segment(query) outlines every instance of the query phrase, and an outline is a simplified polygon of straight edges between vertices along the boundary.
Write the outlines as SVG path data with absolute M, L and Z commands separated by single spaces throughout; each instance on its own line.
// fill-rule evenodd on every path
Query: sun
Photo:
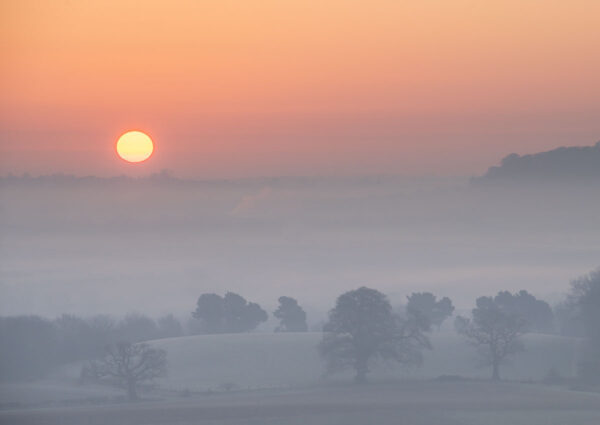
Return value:
M 140 131 L 129 131 L 120 136 L 116 145 L 116 151 L 121 158 L 126 161 L 135 163 L 147 160 L 153 154 L 154 147 L 152 139 L 146 134 Z

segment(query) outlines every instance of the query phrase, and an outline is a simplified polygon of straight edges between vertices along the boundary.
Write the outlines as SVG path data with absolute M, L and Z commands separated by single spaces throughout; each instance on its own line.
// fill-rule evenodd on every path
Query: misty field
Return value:
M 575 340 L 555 336 L 532 334 L 523 337 L 527 349 L 501 370 L 506 382 L 495 384 L 487 380 L 489 369 L 477 366 L 476 352 L 455 333 L 439 332 L 431 336 L 434 350 L 427 352 L 422 367 L 397 367 L 387 364 L 374 365 L 370 375 L 371 383 L 361 386 L 353 385 L 351 372 L 325 378 L 322 362 L 315 348 L 322 333 L 284 333 L 203 335 L 157 340 L 150 344 L 168 350 L 168 376 L 157 380 L 142 392 L 143 402 L 125 404 L 123 390 L 105 386 L 76 384 L 79 365 L 74 365 L 43 381 L 18 384 L 3 384 L 0 388 L 3 405 L 0 415 L 0 423 L 13 425 L 26 424 L 116 424 L 254 424 L 259 425 L 352 424 L 471 425 L 500 424 L 529 425 L 600 424 L 600 394 L 579 392 L 537 384 L 552 368 L 565 378 L 573 375 L 577 357 Z M 521 382 L 509 381 L 517 377 Z
M 0 412 L 0 423 L 15 425 L 34 424 L 59 425 L 133 424 L 180 425 L 203 424 L 238 425 L 242 424 L 263 425 L 318 425 L 322 424 L 367 425 L 371 424 L 384 425 L 506 425 L 590 425 L 600 423 L 600 394 L 582 393 L 522 384 L 479 382 L 441 382 L 408 380 L 400 383 L 326 386 L 296 390 L 272 390 L 196 395 L 187 398 L 113 405 L 27 410 L 6 410 Z
M 312 385 L 324 382 L 349 382 L 352 377 L 351 372 L 324 378 L 324 367 L 316 348 L 322 333 L 266 333 L 262 334 L 206 335 L 167 339 L 154 341 L 153 345 L 168 351 L 168 376 L 157 381 L 161 388 L 171 390 L 212 391 L 268 388 Z M 370 378 L 375 381 L 383 381 L 391 379 L 430 379 L 445 375 L 459 375 L 466 378 L 489 378 L 490 369 L 479 364 L 479 359 L 474 349 L 459 336 L 451 332 L 440 332 L 433 335 L 431 339 L 434 349 L 425 353 L 422 367 L 403 367 L 392 364 L 381 364 L 373 366 Z M 500 370 L 504 378 L 525 381 L 540 381 L 553 369 L 564 377 L 575 376 L 577 357 L 577 342 L 570 338 L 538 334 L 528 334 L 523 339 L 526 349 Z
M 317 345 L 323 334 L 315 332 L 301 333 L 257 333 L 202 335 L 163 339 L 149 342 L 152 346 L 167 350 L 167 376 L 154 380 L 153 384 L 141 394 L 147 398 L 169 397 L 183 393 L 215 393 L 257 390 L 305 388 L 326 385 L 345 385 L 352 381 L 353 371 L 326 376 L 323 362 L 317 351 Z M 375 383 L 397 382 L 402 380 L 463 379 L 487 379 L 490 375 L 490 368 L 482 365 L 476 352 L 463 338 L 452 332 L 436 332 L 430 337 L 434 349 L 424 352 L 424 363 L 419 366 L 401 366 L 391 363 L 381 363 L 372 365 L 369 379 Z M 0 384 L 0 395 L 3 405 L 38 406 L 75 403 L 79 404 L 83 401 L 114 400 L 124 395 L 123 390 L 104 385 L 78 384 L 81 362 L 57 370 L 46 379 L 32 382 Z M 523 337 L 525 350 L 501 368 L 502 378 L 524 382 L 540 382 L 552 371 L 565 378 L 575 377 L 578 356 L 576 339 L 552 335 L 528 334 Z

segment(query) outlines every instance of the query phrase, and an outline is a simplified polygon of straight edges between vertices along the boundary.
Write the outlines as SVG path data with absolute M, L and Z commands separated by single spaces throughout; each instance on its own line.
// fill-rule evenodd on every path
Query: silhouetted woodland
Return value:
M 155 353 L 140 342 L 158 339 L 176 337 L 191 333 L 234 333 L 249 332 L 268 319 L 268 314 L 260 306 L 230 291 L 223 296 L 215 294 L 201 294 L 192 315 L 194 326 L 186 330 L 172 314 L 155 320 L 140 314 L 130 314 L 118 320 L 102 315 L 86 318 L 65 314 L 53 320 L 32 316 L 0 317 L 0 380 L 34 379 L 42 377 L 55 367 L 83 360 L 97 360 L 88 364 L 87 372 L 99 377 L 117 374 L 110 366 L 116 365 L 125 354 L 142 362 L 147 358 L 157 360 L 152 367 L 157 375 L 164 372 L 163 362 L 167 354 Z M 408 297 L 402 313 L 395 312 L 386 295 L 374 289 L 363 287 L 341 294 L 329 314 L 318 349 L 325 362 L 328 374 L 353 368 L 356 382 L 366 382 L 371 363 L 383 360 L 406 364 L 419 364 L 423 358 L 423 351 L 433 349 L 428 334 L 438 329 L 454 312 L 452 301 L 447 297 L 439 299 L 430 292 L 412 293 Z M 469 317 L 455 317 L 455 330 L 465 337 L 465 342 L 475 346 L 485 364 L 491 365 L 493 380 L 500 380 L 500 367 L 505 361 L 526 349 L 519 337 L 530 332 L 575 335 L 585 338 L 584 350 L 579 367 L 581 381 L 600 383 L 600 315 L 600 271 L 595 271 L 572 282 L 570 292 L 553 310 L 548 304 L 524 290 L 514 293 L 502 291 L 493 297 L 479 297 Z M 278 298 L 279 305 L 272 315 L 280 321 L 275 332 L 304 332 L 308 329 L 306 313 L 294 298 L 282 296 Z M 151 377 L 144 375 L 119 378 L 128 389 L 130 398 L 136 398 L 136 384 Z
M 203 294 L 198 298 L 196 309 L 192 314 L 193 317 L 201 322 L 201 331 L 208 334 L 219 333 L 230 333 L 247 332 L 256 328 L 260 323 L 265 322 L 268 318 L 267 312 L 260 307 L 257 303 L 249 302 L 243 297 L 233 292 L 228 292 L 222 297 L 216 294 Z
M 360 383 L 366 382 L 370 363 L 376 359 L 391 360 L 405 364 L 413 364 L 422 362 L 421 350 L 431 348 L 428 338 L 424 335 L 423 325 L 429 322 L 418 322 L 404 319 L 393 313 L 391 304 L 385 295 L 371 288 L 362 287 L 356 290 L 347 292 L 339 296 L 334 307 L 329 314 L 329 319 L 324 328 L 324 335 L 319 347 L 320 353 L 326 361 L 328 373 L 332 373 L 350 368 L 356 371 L 355 382 Z
M 502 181 L 536 181 L 540 182 L 547 181 L 598 181 L 600 177 L 600 141 L 593 146 L 575 147 L 561 147 L 550 151 L 527 155 L 510 154 L 503 159 L 500 166 L 491 166 L 484 175 L 473 180 L 480 183 Z
M 54 320 L 45 319 L 38 316 L 0 317 L 0 380 L 41 378 L 55 367 L 77 361 L 97 358 L 104 355 L 106 348 L 119 342 L 135 343 L 148 340 L 182 336 L 183 328 L 177 319 L 171 315 L 161 317 L 157 321 L 139 314 L 131 314 L 119 320 L 103 315 L 86 318 L 65 314 Z

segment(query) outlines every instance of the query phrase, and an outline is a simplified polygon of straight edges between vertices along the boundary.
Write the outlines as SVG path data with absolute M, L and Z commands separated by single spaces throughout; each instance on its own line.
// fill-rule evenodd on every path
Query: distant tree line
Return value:
M 97 377 L 113 377 L 125 386 L 131 399 L 137 398 L 137 383 L 165 373 L 167 354 L 140 342 L 149 340 L 181 336 L 185 333 L 182 324 L 171 314 L 156 320 L 137 314 L 131 314 L 118 321 L 106 316 L 96 316 L 88 319 L 66 314 L 52 321 L 35 316 L 0 317 L 0 380 L 38 378 L 54 367 L 80 360 L 101 359 L 88 364 L 85 372 Z M 354 370 L 356 382 L 365 382 L 371 365 L 378 361 L 390 361 L 405 364 L 418 364 L 423 360 L 423 351 L 433 349 L 428 335 L 441 327 L 445 320 L 453 315 L 455 309 L 449 297 L 438 298 L 430 292 L 410 293 L 402 311 L 395 311 L 384 294 L 372 288 L 362 287 L 340 295 L 329 313 L 318 349 L 326 364 L 328 373 L 349 369 Z M 546 303 L 524 290 L 514 293 L 502 291 L 493 296 L 479 297 L 469 316 L 456 316 L 454 323 L 456 331 L 475 347 L 482 358 L 491 368 L 491 378 L 499 381 L 501 364 L 525 349 L 521 336 L 529 332 L 574 334 L 585 338 L 585 352 L 580 363 L 581 377 L 592 382 L 600 382 L 600 269 L 572 282 L 570 294 L 554 310 Z M 267 320 L 268 314 L 260 305 L 232 292 L 222 295 L 208 293 L 200 295 L 191 316 L 193 325 L 188 332 L 210 334 L 250 332 Z M 274 332 L 304 332 L 308 329 L 306 312 L 293 297 L 281 296 L 273 316 L 280 321 Z M 131 369 L 123 368 L 123 364 L 136 366 Z M 137 373 L 142 369 L 149 373 Z
M 118 345 L 139 343 L 144 341 L 181 336 L 187 334 L 250 332 L 267 320 L 267 312 L 256 303 L 246 301 L 244 297 L 229 291 L 222 297 L 215 294 L 202 294 L 198 300 L 196 309 L 192 314 L 192 320 L 184 325 L 172 315 L 166 315 L 156 320 L 140 314 L 130 314 L 119 320 L 106 315 L 99 315 L 87 318 L 66 314 L 52 320 L 36 316 L 22 316 L 0 317 L 0 381 L 43 378 L 52 368 L 78 361 L 104 358 L 110 351 L 117 352 Z M 275 331 L 280 332 L 307 331 L 306 314 L 294 298 L 283 296 L 279 298 L 279 307 L 272 313 L 280 322 Z M 99 370 L 92 371 L 88 369 L 85 373 L 90 373 L 97 378 L 101 375 Z
M 201 329 L 202 333 L 234 333 L 247 332 L 256 328 L 260 323 L 265 322 L 268 318 L 267 312 L 260 307 L 257 303 L 249 302 L 243 297 L 232 292 L 227 292 L 223 297 L 213 293 L 202 294 L 197 301 L 196 311 L 192 312 L 192 316 L 200 321 Z
M 390 360 L 404 364 L 419 364 L 422 360 L 422 352 L 432 348 L 427 334 L 435 327 L 439 329 L 444 321 L 453 314 L 454 308 L 450 299 L 446 297 L 439 300 L 431 293 L 414 293 L 407 297 L 407 303 L 404 314 L 395 314 L 386 296 L 373 289 L 364 287 L 347 292 L 338 297 L 335 307 L 329 312 L 329 320 L 324 327 L 324 335 L 318 349 L 325 360 L 329 373 L 350 368 L 356 371 L 355 382 L 365 382 L 370 363 L 379 360 Z M 486 363 L 492 367 L 492 380 L 500 380 L 500 365 L 512 356 L 524 349 L 520 336 L 527 332 L 553 332 L 553 311 L 548 304 L 525 291 L 512 294 L 503 290 L 494 297 L 479 297 L 469 318 L 458 316 L 455 321 L 455 329 L 478 349 Z
M 192 325 L 194 329 L 193 333 L 202 334 L 237 333 L 253 331 L 259 325 L 268 320 L 268 314 L 259 304 L 247 301 L 243 296 L 232 292 L 228 292 L 223 296 L 212 293 L 202 294 L 197 301 L 196 308 L 192 313 L 192 317 L 198 321 Z M 277 309 L 273 312 L 273 316 L 279 320 L 279 325 L 275 328 L 275 332 L 304 332 L 308 330 L 306 313 L 294 298 L 282 295 L 278 300 L 279 304 Z
M 163 316 L 156 321 L 148 317 L 137 314 L 128 315 L 121 320 L 116 320 L 108 316 L 102 315 L 86 318 L 65 314 L 54 320 L 45 319 L 37 316 L 0 317 L 0 380 L 40 378 L 55 367 L 77 361 L 91 359 L 103 356 L 107 347 L 123 341 L 133 343 L 148 340 L 175 337 L 183 335 L 183 328 L 179 321 L 172 315 Z
M 490 167 L 484 175 L 473 180 L 474 182 L 479 183 L 502 181 L 522 182 L 531 181 L 550 181 L 554 180 L 567 181 L 577 180 L 584 181 L 597 181 L 600 177 L 600 141 L 593 146 L 573 147 L 562 147 L 545 152 L 520 156 L 514 153 L 502 159 L 501 165 Z
M 287 296 L 283 296 L 278 299 L 279 305 L 277 309 L 273 314 L 276 318 L 280 320 L 280 325 L 276 327 L 275 332 L 306 332 L 308 328 L 306 319 L 307 319 L 306 313 L 298 303 L 296 299 Z
M 430 292 L 413 293 L 409 295 L 403 312 L 394 311 L 387 297 L 375 289 L 363 287 L 341 294 L 329 314 L 318 349 L 325 362 L 328 374 L 351 368 L 355 373 L 355 383 L 365 383 L 372 363 L 379 361 L 395 362 L 402 364 L 420 364 L 423 360 L 423 351 L 434 349 L 428 336 L 435 329 L 439 330 L 445 320 L 456 310 L 448 297 L 438 298 Z M 492 380 L 500 380 L 500 366 L 509 359 L 525 349 L 521 336 L 529 332 L 553 333 L 556 327 L 554 313 L 547 303 L 523 290 L 516 293 L 502 291 L 494 296 L 479 297 L 469 317 L 457 316 L 455 320 L 455 330 L 477 349 L 485 363 L 491 367 Z M 138 399 L 137 388 L 140 383 L 162 375 L 166 372 L 166 351 L 141 343 L 136 344 L 121 341 L 108 346 L 105 356 L 99 360 L 88 363 L 83 371 L 97 379 L 108 378 L 125 387 L 130 400 Z M 580 374 L 584 380 L 594 383 L 600 382 L 600 276 L 600 270 L 574 281 L 567 299 L 556 308 L 563 316 L 568 317 L 587 338 L 583 357 L 580 363 Z M 215 294 L 201 294 L 191 315 L 199 326 L 196 331 L 209 334 L 249 332 L 268 319 L 268 313 L 256 303 L 248 301 L 239 294 L 229 292 L 222 296 Z M 143 316 L 130 315 L 117 325 L 120 335 L 135 341 L 182 334 L 181 325 L 170 315 L 155 322 Z M 272 315 L 280 321 L 274 332 L 307 332 L 306 313 L 294 298 L 282 296 L 278 299 L 279 305 Z M 62 329 L 63 341 L 62 348 L 73 356 L 86 356 L 76 348 L 66 343 L 77 331 L 69 333 L 66 329 L 75 330 L 88 323 L 72 316 L 63 316 L 52 323 L 36 318 L 28 319 L 38 327 L 41 344 L 53 343 L 47 339 L 48 329 Z M 114 329 L 105 320 L 97 318 L 91 322 L 95 328 Z M 37 334 L 29 334 L 34 341 Z
M 402 364 L 420 364 L 423 360 L 423 351 L 433 349 L 428 335 L 454 313 L 452 301 L 447 297 L 439 299 L 430 292 L 411 293 L 402 313 L 394 311 L 387 297 L 375 289 L 362 287 L 339 296 L 323 327 L 323 335 L 318 349 L 326 364 L 327 373 L 333 373 L 347 369 L 354 370 L 356 383 L 365 383 L 371 366 L 376 361 L 390 361 Z M 457 316 L 455 320 L 455 330 L 475 347 L 485 363 L 491 367 L 491 380 L 501 380 L 500 366 L 525 348 L 520 336 L 529 332 L 554 333 L 556 328 L 554 313 L 549 304 L 523 290 L 515 293 L 502 291 L 493 296 L 478 297 L 469 317 Z M 560 308 L 579 323 L 587 342 L 580 365 L 580 376 L 589 382 L 600 383 L 600 333 L 597 328 L 600 321 L 600 269 L 573 282 L 570 294 Z M 268 319 L 268 313 L 257 304 L 248 301 L 240 295 L 229 292 L 222 296 L 215 294 L 201 294 L 192 315 L 201 325 L 202 333 L 226 333 L 249 332 Z M 117 344 L 101 362 L 94 364 L 95 372 L 100 376 L 112 376 L 124 383 L 132 400 L 137 398 L 136 386 L 139 382 L 161 375 L 166 369 L 165 352 L 141 344 Z M 303 332 L 307 330 L 306 313 L 294 298 L 283 296 L 278 299 L 279 305 L 272 315 L 280 321 L 274 332 Z M 130 318 L 130 322 L 137 323 L 136 329 L 144 329 L 143 320 Z M 136 370 L 143 370 L 148 373 L 136 374 Z M 122 365 L 133 365 L 130 370 Z

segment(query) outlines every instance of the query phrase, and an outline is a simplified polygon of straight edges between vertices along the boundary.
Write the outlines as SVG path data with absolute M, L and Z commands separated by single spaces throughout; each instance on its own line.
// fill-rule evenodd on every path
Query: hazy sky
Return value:
M 381 173 L 457 175 L 480 173 L 509 152 L 528 153 L 564 145 L 590 145 L 600 139 L 600 2 L 593 0 L 508 0 L 466 1 L 330 0 L 74 1 L 2 1 L 0 8 L 0 165 L 2 172 L 99 174 L 144 174 L 166 168 L 181 176 L 232 177 L 264 175 Z M 113 149 L 118 134 L 130 129 L 143 129 L 156 140 L 155 154 L 146 164 L 130 165 L 118 160 Z

